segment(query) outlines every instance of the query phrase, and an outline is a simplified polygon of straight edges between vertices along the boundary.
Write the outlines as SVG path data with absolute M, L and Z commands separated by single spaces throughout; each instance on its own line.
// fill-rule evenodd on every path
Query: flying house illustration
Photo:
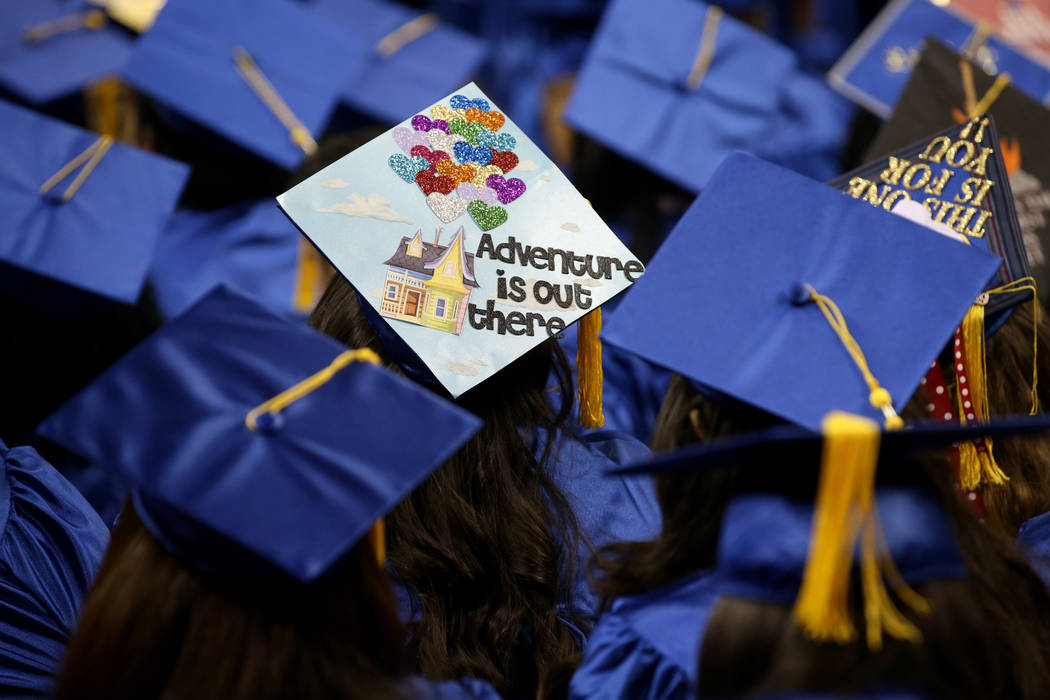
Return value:
M 474 277 L 474 255 L 465 251 L 464 230 L 461 226 L 447 246 L 439 243 L 442 228 L 438 229 L 433 243 L 423 242 L 421 228 L 412 238 L 403 236 L 396 251 L 385 263 L 387 270 L 380 310 L 382 316 L 410 322 L 459 335 L 462 329 L 472 288 L 479 287 Z

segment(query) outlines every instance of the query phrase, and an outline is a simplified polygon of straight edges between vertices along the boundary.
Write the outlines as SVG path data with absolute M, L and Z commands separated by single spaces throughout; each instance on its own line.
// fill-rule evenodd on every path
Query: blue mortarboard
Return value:
M 313 147 L 346 85 L 349 67 L 357 63 L 368 49 L 356 34 L 330 22 L 320 14 L 291 0 L 229 0 L 217 3 L 200 0 L 169 0 L 152 26 L 139 40 L 122 75 L 135 87 L 228 140 L 276 164 L 292 170 Z
M 611 0 L 580 72 L 565 116 L 570 125 L 626 157 L 695 192 L 701 190 L 720 161 L 732 150 L 745 150 L 820 178 L 838 172 L 837 155 L 849 124 L 850 106 L 823 84 L 799 72 L 798 58 L 787 48 L 707 4 L 693 0 L 667 0 L 656 5 L 645 0 Z
M 33 0 L 25 3 L 14 0 L 0 6 L 0 85 L 27 102 L 41 104 L 70 95 L 96 80 L 118 72 L 124 65 L 131 51 L 132 37 L 119 27 L 110 23 L 102 10 L 85 2 L 52 0 Z
M 348 105 L 385 123 L 397 123 L 421 105 L 435 102 L 477 76 L 486 52 L 486 42 L 440 20 L 436 13 L 415 11 L 396 3 L 379 0 L 315 0 L 307 4 L 316 8 L 318 13 L 329 16 L 358 34 L 369 49 L 355 65 L 347 70 L 342 99 Z
M 874 391 L 880 384 L 898 408 L 906 402 L 1000 262 L 996 257 L 854 200 L 829 187 L 750 156 L 738 154 L 727 159 L 660 248 L 645 275 L 625 297 L 602 334 L 604 340 L 695 381 L 814 430 L 828 411 L 841 410 L 868 416 L 881 415 L 871 402 L 886 406 L 885 396 Z M 844 333 L 833 330 L 831 321 L 837 308 L 844 320 Z M 860 353 L 847 352 L 847 344 L 855 341 Z M 869 376 L 858 366 L 865 357 Z
M 0 200 L 6 232 L 0 240 L 0 262 L 115 300 L 133 304 L 138 299 L 158 239 L 176 203 L 189 172 L 185 165 L 105 139 L 89 132 L 0 101 L 0 120 L 4 135 L 0 140 L 4 164 L 0 178 Z M 41 187 L 69 164 L 77 165 L 45 193 Z
M 1034 98 L 1045 103 L 1050 99 L 1050 69 L 1027 58 L 999 39 L 987 36 L 974 21 L 954 11 L 944 3 L 935 3 L 928 0 L 896 0 L 890 2 L 842 57 L 829 74 L 830 84 L 845 95 L 883 118 L 887 117 L 906 83 L 926 37 L 932 36 L 958 49 L 971 51 L 989 73 L 1008 73 L 1019 88 Z
M 883 630 L 894 637 L 919 641 L 918 630 L 898 612 L 883 587 L 889 581 L 902 601 L 920 613 L 930 606 L 905 584 L 967 576 L 940 497 L 913 458 L 913 453 L 940 450 L 960 441 L 1050 431 L 1050 414 L 1005 418 L 992 423 L 967 426 L 923 422 L 883 433 L 875 421 L 835 411 L 823 418 L 820 434 L 789 424 L 718 439 L 614 469 L 608 473 L 669 473 L 704 470 L 736 469 L 735 492 L 723 515 L 716 568 L 722 594 L 794 605 L 793 617 L 812 638 L 847 643 L 856 638 L 847 603 L 855 550 L 859 550 L 859 567 L 865 571 L 863 591 L 868 645 L 876 650 L 881 644 Z M 798 487 L 815 482 L 801 475 L 820 472 L 813 498 Z
M 116 470 L 132 484 L 136 508 L 157 538 L 200 570 L 237 574 L 255 562 L 267 563 L 301 581 L 310 582 L 325 572 L 384 515 L 479 428 L 478 418 L 361 358 L 356 362 L 344 346 L 262 307 L 247 297 L 220 287 L 129 353 L 39 427 L 40 435 L 86 458 Z M 246 416 L 258 414 L 254 431 Z M 290 396 L 285 392 L 291 387 L 302 390 Z
M 245 291 L 275 310 L 292 310 L 301 235 L 295 227 L 270 200 L 250 202 L 210 211 L 180 210 L 174 214 L 158 243 L 149 278 L 159 310 L 167 318 L 179 315 L 219 283 Z

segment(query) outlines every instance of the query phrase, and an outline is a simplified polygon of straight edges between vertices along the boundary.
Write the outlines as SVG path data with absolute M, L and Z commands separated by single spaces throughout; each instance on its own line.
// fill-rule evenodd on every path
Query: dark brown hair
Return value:
M 932 476 L 944 498 L 970 577 L 964 580 L 938 580 L 915 587 L 931 605 L 931 613 L 921 616 L 899 606 L 923 634 L 919 644 L 885 637 L 881 651 L 870 651 L 863 640 L 845 645 L 811 642 L 794 622 L 788 606 L 726 596 L 717 602 L 705 631 L 700 661 L 699 694 L 705 697 L 737 697 L 754 694 L 807 691 L 850 694 L 878 688 L 903 688 L 950 700 L 979 697 L 1033 700 L 1050 696 L 1050 597 L 1044 584 L 1007 538 L 981 525 L 970 513 L 955 489 L 950 462 L 944 454 L 925 456 L 918 470 Z M 863 620 L 858 589 L 853 591 L 854 620 Z
M 985 507 L 987 524 L 1013 538 L 1023 522 L 1050 510 L 1050 435 L 1001 438 L 994 442 L 993 453 L 999 466 L 1010 479 L 1005 485 L 986 484 L 980 487 L 980 495 Z M 1033 326 L 1036 318 L 1031 302 L 1017 307 L 1003 325 L 986 342 L 988 403 L 991 415 L 1023 414 L 1029 411 L 1033 363 Z M 1047 325 L 1045 312 L 1040 306 L 1035 349 L 1040 379 L 1038 391 L 1042 411 L 1050 409 L 1050 346 L 1050 330 Z
M 571 410 L 571 380 L 566 359 L 556 342 L 548 340 L 463 396 L 457 402 L 483 419 L 484 427 L 387 517 L 389 567 L 394 577 L 409 592 L 420 609 L 410 633 L 409 650 L 427 677 L 443 679 L 477 677 L 492 683 L 503 695 L 531 696 L 548 668 L 562 657 L 575 651 L 576 643 L 567 626 L 559 620 L 557 606 L 569 596 L 580 534 L 571 507 L 548 471 L 558 435 Z M 349 346 L 372 348 L 397 372 L 379 338 L 368 323 L 351 286 L 340 276 L 332 281 L 310 319 L 312 326 Z M 552 408 L 547 387 L 552 371 L 561 388 L 561 410 Z M 547 436 L 537 457 L 530 444 L 541 428 Z M 584 626 L 583 620 L 570 619 L 575 625 Z
M 731 492 L 734 475 L 728 470 L 655 476 L 654 484 L 662 515 L 663 526 L 660 535 L 652 541 L 617 543 L 601 548 L 593 564 L 597 588 L 606 608 L 616 598 L 644 593 L 692 573 L 714 566 L 722 513 Z M 720 403 L 707 399 L 683 376 L 675 374 L 671 378 L 654 427 L 652 447 L 654 451 L 670 450 L 700 441 L 701 428 L 706 439 L 769 426 L 779 422 L 775 417 L 740 402 L 730 401 Z
M 331 570 L 308 587 L 268 579 L 229 581 L 200 575 L 182 565 L 153 538 L 132 508 L 126 504 L 95 582 L 86 599 L 62 667 L 55 696 L 60 700 L 75 698 L 139 699 L 144 698 L 243 699 L 316 698 L 396 698 L 394 685 L 402 672 L 404 635 L 387 575 L 379 566 L 367 539 L 360 542 Z

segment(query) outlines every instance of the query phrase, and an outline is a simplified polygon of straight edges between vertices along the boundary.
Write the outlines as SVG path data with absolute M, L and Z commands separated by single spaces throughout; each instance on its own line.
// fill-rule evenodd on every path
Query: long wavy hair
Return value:
M 404 671 L 404 634 L 389 577 L 379 566 L 367 539 L 357 544 L 335 567 L 307 588 L 290 581 L 259 579 L 235 581 L 201 575 L 181 564 L 154 539 L 131 506 L 126 504 L 68 647 L 55 692 L 56 699 L 112 699 L 277 700 L 287 698 L 400 698 L 395 686 Z
M 915 588 L 930 603 L 930 612 L 922 616 L 901 605 L 901 610 L 922 633 L 917 643 L 886 638 L 880 651 L 871 651 L 862 640 L 843 646 L 809 640 L 793 620 L 789 606 L 734 597 L 722 597 L 712 611 L 702 644 L 698 693 L 704 697 L 738 697 L 746 695 L 810 692 L 851 695 L 878 688 L 902 688 L 949 700 L 962 700 L 976 697 L 1033 700 L 1050 696 L 1050 596 L 1046 586 L 1006 536 L 982 525 L 971 513 L 955 487 L 951 463 L 944 453 L 925 455 L 912 465 L 912 478 L 932 480 L 944 503 L 969 574 L 967 579 L 930 581 Z M 859 585 L 851 593 L 854 621 L 863 621 Z
M 568 627 L 559 620 L 558 604 L 567 600 L 574 574 L 580 534 L 573 510 L 547 469 L 572 407 L 572 383 L 566 358 L 554 340 L 543 343 L 457 400 L 484 420 L 484 428 L 387 516 L 388 569 L 412 598 L 415 617 L 410 628 L 409 652 L 428 677 L 439 679 L 474 677 L 488 681 L 507 697 L 533 696 L 539 680 L 559 659 L 576 651 L 577 643 Z M 365 317 L 353 288 L 341 277 L 334 278 L 308 321 L 318 330 L 350 346 L 371 348 L 395 371 L 399 371 Z M 560 407 L 553 409 L 548 384 L 553 374 L 560 388 Z M 542 447 L 534 452 L 535 441 L 543 434 Z M 568 619 L 583 628 L 584 620 Z
M 1016 308 L 1004 324 L 986 342 L 988 404 L 991 415 L 1023 414 L 1030 409 L 1033 360 L 1037 361 L 1039 400 L 1043 411 L 1050 409 L 1050 331 L 1047 325 L 1045 311 L 1040 307 L 1038 313 L 1038 325 L 1032 303 L 1026 303 Z M 979 492 L 986 511 L 986 520 L 989 525 L 1014 538 L 1021 524 L 1032 517 L 1050 511 L 1050 436 L 1038 435 L 997 439 L 992 448 L 998 465 L 1010 479 L 1005 485 L 986 484 L 981 486 Z M 1035 346 L 1033 348 L 1033 329 L 1036 325 Z

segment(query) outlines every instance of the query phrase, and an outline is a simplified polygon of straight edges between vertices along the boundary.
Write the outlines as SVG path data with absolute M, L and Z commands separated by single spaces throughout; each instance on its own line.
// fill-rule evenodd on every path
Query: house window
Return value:
M 446 300 L 443 298 L 439 298 L 436 300 L 435 311 L 435 315 L 439 317 L 445 317 Z
M 454 276 L 456 267 L 455 260 L 449 260 L 443 267 L 442 273 L 446 276 Z
M 394 284 L 389 284 L 387 290 L 387 299 L 393 300 L 397 298 L 397 286 Z

